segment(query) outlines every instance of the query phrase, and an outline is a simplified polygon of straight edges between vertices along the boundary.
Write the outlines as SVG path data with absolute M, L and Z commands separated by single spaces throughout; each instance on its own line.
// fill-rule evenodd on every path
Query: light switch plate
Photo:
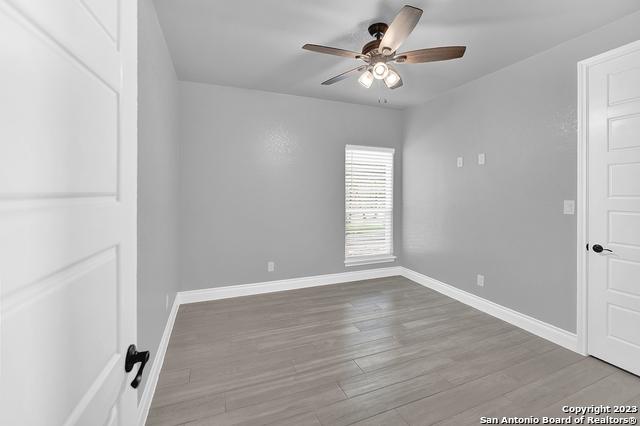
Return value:
M 575 200 L 564 200 L 563 214 L 567 215 L 574 215 L 575 213 Z
M 464 163 L 463 157 L 457 157 L 457 166 L 458 168 L 462 168 Z
M 485 165 L 485 153 L 479 153 L 478 156 L 478 164 L 481 165 Z

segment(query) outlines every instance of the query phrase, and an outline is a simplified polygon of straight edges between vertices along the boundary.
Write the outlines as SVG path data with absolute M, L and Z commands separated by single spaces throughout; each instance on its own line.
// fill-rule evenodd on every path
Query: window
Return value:
M 347 145 L 345 151 L 345 265 L 350 266 L 394 261 L 393 250 L 393 149 L 361 146 Z

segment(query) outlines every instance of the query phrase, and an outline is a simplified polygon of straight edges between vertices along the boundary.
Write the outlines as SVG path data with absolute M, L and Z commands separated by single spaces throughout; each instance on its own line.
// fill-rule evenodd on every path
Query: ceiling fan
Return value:
M 405 5 L 396 16 L 390 25 L 383 23 L 375 23 L 369 26 L 368 31 L 376 39 L 365 44 L 360 53 L 342 49 L 312 44 L 305 44 L 302 49 L 320 53 L 362 60 L 364 64 L 324 81 L 321 85 L 330 85 L 360 73 L 359 82 L 362 86 L 369 88 L 375 79 L 382 80 L 389 89 L 395 89 L 401 87 L 403 83 L 401 76 L 391 64 L 396 63 L 400 64 L 404 63 L 411 64 L 448 60 L 462 57 L 466 51 L 466 46 L 452 46 L 422 49 L 401 53 L 396 52 L 401 44 L 408 38 L 420 19 L 423 11 L 415 7 Z

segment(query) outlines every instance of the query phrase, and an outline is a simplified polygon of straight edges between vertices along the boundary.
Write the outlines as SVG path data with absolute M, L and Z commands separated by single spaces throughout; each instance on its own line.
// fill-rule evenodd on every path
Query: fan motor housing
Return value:
M 373 57 L 376 54 L 379 47 L 382 39 L 388 28 L 388 25 L 385 23 L 380 22 L 372 24 L 368 27 L 368 32 L 377 39 L 371 41 L 364 45 L 362 52 L 363 55 L 367 55 L 371 53 Z
M 365 44 L 362 50 L 362 55 L 366 55 L 373 51 L 373 50 L 377 50 L 382 40 L 378 39 L 372 41 Z

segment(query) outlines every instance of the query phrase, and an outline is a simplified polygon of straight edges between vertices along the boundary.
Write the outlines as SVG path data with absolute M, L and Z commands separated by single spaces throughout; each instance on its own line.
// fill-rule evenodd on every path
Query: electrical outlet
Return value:
M 564 215 L 574 215 L 575 213 L 575 201 L 573 200 L 564 200 L 563 211 Z
M 484 275 L 478 274 L 477 277 L 477 286 L 484 287 L 484 279 L 485 279 Z
M 165 294 L 165 310 L 168 310 L 169 308 L 169 294 L 167 294 L 169 293 Z
M 270 260 L 267 264 L 267 271 L 270 272 L 274 272 L 275 268 L 275 262 L 271 261 Z
M 457 166 L 458 168 L 462 168 L 464 164 L 464 162 L 463 157 L 457 157 Z
M 479 153 L 478 156 L 478 165 L 485 165 L 485 153 Z

